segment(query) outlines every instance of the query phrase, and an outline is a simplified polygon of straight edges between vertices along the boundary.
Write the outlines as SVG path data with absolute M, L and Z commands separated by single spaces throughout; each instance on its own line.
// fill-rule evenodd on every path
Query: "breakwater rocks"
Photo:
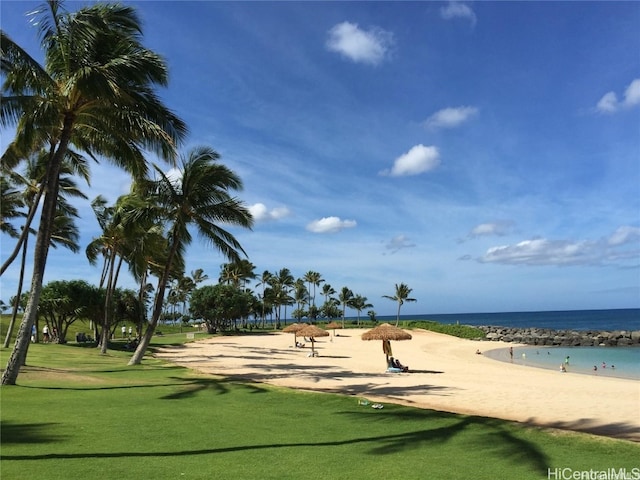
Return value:
M 477 327 L 485 333 L 484 341 L 500 341 L 543 346 L 640 346 L 640 331 L 592 331 L 558 330 L 539 328 L 516 328 L 493 326 L 482 326 Z

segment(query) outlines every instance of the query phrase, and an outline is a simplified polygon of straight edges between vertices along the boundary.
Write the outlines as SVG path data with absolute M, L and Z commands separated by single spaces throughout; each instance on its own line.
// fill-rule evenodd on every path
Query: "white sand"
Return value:
M 362 341 L 361 334 L 366 330 L 336 330 L 337 337 L 322 337 L 315 343 L 319 357 L 309 358 L 310 342 L 302 349 L 294 348 L 294 334 L 279 333 L 256 335 L 217 337 L 174 348 L 166 348 L 157 353 L 159 357 L 202 372 L 226 376 L 239 376 L 254 381 L 295 388 L 361 396 L 371 401 L 395 403 L 443 411 L 511 420 L 536 425 L 588 432 L 632 440 L 640 442 L 640 381 L 561 372 L 505 363 L 475 353 L 477 349 L 501 348 L 511 346 L 507 343 L 470 341 L 422 330 L 412 330 L 413 340 L 392 342 L 393 353 L 411 369 L 411 373 L 387 373 L 381 341 Z

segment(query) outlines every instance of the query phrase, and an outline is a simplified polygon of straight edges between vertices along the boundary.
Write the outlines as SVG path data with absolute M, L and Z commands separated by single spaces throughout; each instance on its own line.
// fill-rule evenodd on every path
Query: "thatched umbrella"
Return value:
M 295 323 L 288 326 L 283 329 L 283 332 L 288 333 L 294 333 L 294 345 L 298 346 L 297 345 L 297 332 L 308 325 L 309 324 L 303 323 L 301 324 Z
M 335 337 L 335 329 L 341 329 L 342 327 L 342 325 L 334 321 L 332 321 L 326 327 L 327 329 L 331 329 L 333 330 L 333 334 Z
M 314 325 L 308 325 L 301 329 L 297 331 L 297 335 L 305 337 L 310 337 L 312 344 L 312 349 L 311 356 L 316 356 L 314 347 L 315 337 L 328 336 L 330 335 L 329 332 Z
M 364 333 L 361 338 L 364 340 L 382 340 L 383 346 L 383 351 L 386 356 L 387 366 L 389 362 L 389 358 L 392 354 L 390 343 L 391 340 L 397 341 L 398 340 L 408 340 L 412 338 L 411 334 L 403 330 L 388 323 L 384 323 Z

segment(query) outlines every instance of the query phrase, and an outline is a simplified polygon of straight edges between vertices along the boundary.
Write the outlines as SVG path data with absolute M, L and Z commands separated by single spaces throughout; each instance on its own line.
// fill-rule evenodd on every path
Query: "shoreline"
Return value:
M 639 349 L 635 346 L 631 347 L 595 347 L 591 346 L 587 347 L 580 346 L 574 347 L 547 346 L 517 345 L 518 351 L 512 361 L 508 355 L 509 348 L 504 347 L 488 349 L 483 353 L 486 357 L 499 362 L 519 364 L 529 368 L 539 368 L 545 370 L 559 372 L 559 365 L 564 357 L 556 360 L 553 365 L 540 362 L 536 362 L 536 357 L 529 353 L 535 350 L 545 351 L 546 350 L 564 350 L 569 352 L 573 349 L 592 349 L 609 348 L 617 350 L 622 349 Z M 571 365 L 567 373 L 572 373 L 581 375 L 606 377 L 624 379 L 634 381 L 640 381 L 640 372 L 628 372 L 624 370 L 617 369 L 607 369 L 594 371 L 589 367 Z M 526 351 L 528 361 L 523 361 L 519 355 L 522 350 Z M 596 365 L 601 362 L 595 362 Z
M 291 388 L 347 395 L 382 403 L 386 402 L 459 414 L 473 415 L 514 421 L 529 425 L 577 431 L 640 442 L 640 382 L 612 377 L 563 374 L 549 370 L 501 362 L 476 353 L 476 349 L 516 347 L 510 343 L 467 340 L 423 330 L 411 330 L 412 340 L 392 342 L 393 353 L 410 369 L 410 373 L 387 373 L 380 341 L 361 341 L 362 329 L 344 329 L 334 336 L 319 338 L 315 345 L 319 357 L 308 357 L 310 344 L 301 349 L 294 347 L 294 335 L 281 332 L 257 335 L 215 337 L 177 347 L 160 348 L 155 356 L 203 373 Z

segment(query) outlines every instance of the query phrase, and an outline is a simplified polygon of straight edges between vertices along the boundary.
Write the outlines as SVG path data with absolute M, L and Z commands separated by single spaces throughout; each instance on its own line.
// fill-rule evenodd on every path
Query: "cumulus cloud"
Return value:
M 249 211 L 253 217 L 256 222 L 267 221 L 271 221 L 278 220 L 285 217 L 289 216 L 291 212 L 287 207 L 279 207 L 273 208 L 269 210 L 265 204 L 261 203 L 257 203 L 248 207 Z
M 640 228 L 628 226 L 622 226 L 607 238 L 595 240 L 553 240 L 542 238 L 527 240 L 511 245 L 502 245 L 489 248 L 485 254 L 477 260 L 483 263 L 495 263 L 499 264 L 540 266 L 545 265 L 565 266 L 578 265 L 626 265 L 630 262 L 637 264 L 640 253 Z
M 640 105 L 640 77 L 632 81 L 627 87 L 624 93 L 624 97 L 622 101 L 619 100 L 617 94 L 612 91 L 606 93 L 598 102 L 596 106 L 596 110 L 602 113 L 614 113 L 622 109 L 628 109 Z
M 435 169 L 440 163 L 439 152 L 436 146 L 426 146 L 418 144 L 402 155 L 395 159 L 393 166 L 390 170 L 387 169 L 380 172 L 380 175 L 387 176 L 398 176 L 417 175 Z
M 452 1 L 448 3 L 445 7 L 441 7 L 440 10 L 441 17 L 447 20 L 458 18 L 463 18 L 467 19 L 474 25 L 476 24 L 477 20 L 476 16 L 474 12 L 471 7 L 464 3 Z
M 425 126 L 430 129 L 445 128 L 454 128 L 465 122 L 478 113 L 478 109 L 470 106 L 462 106 L 460 107 L 450 107 L 442 109 L 430 116 L 425 122 Z
M 409 238 L 404 235 L 398 235 L 389 240 L 385 246 L 386 249 L 391 251 L 391 254 L 393 254 L 404 248 L 411 248 L 416 246 L 414 243 L 410 242 Z
M 326 45 L 328 50 L 336 52 L 357 63 L 362 63 L 374 65 L 380 64 L 389 54 L 394 42 L 393 34 L 378 27 L 372 27 L 366 31 L 359 28 L 358 24 L 352 23 L 346 21 L 332 27 L 328 32 L 329 36 Z
M 354 228 L 358 223 L 354 220 L 343 220 L 338 217 L 332 216 L 330 217 L 325 217 L 311 222 L 307 225 L 306 229 L 311 232 L 316 233 L 335 233 L 347 228 Z

